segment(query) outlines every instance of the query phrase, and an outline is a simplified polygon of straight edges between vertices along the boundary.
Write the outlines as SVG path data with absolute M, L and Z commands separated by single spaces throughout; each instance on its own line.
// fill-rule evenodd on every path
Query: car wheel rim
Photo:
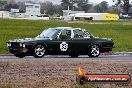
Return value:
M 45 50 L 44 46 L 40 45 L 38 45 L 35 49 L 35 54 L 40 57 L 44 55 L 45 54 Z
M 95 45 L 91 47 L 91 54 L 94 56 L 98 56 L 100 52 L 99 49 L 99 47 Z

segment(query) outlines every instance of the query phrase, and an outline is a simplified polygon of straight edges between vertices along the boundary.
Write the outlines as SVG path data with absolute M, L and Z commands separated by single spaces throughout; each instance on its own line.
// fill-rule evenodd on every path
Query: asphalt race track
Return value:
M 91 58 L 85 55 L 81 56 L 80 56 L 77 58 L 72 58 L 68 56 L 52 55 L 54 56 L 51 55 L 45 56 L 42 58 L 35 58 L 32 56 L 27 56 L 23 58 L 18 58 L 12 55 L 0 55 L 0 61 L 3 60 L 54 60 L 52 61 L 56 60 L 54 61 L 59 60 L 96 60 L 94 61 L 103 60 L 111 60 L 109 61 L 113 60 L 126 61 L 130 60 L 131 62 L 132 58 L 132 55 L 130 54 L 128 55 L 100 55 L 99 57 L 95 58 Z

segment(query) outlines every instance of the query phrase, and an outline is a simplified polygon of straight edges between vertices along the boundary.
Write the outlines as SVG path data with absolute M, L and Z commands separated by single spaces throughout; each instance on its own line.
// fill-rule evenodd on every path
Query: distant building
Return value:
M 80 13 L 85 13 L 85 11 L 74 11 L 68 10 L 70 11 L 66 10 L 63 10 L 63 17 L 73 14 Z
M 19 9 L 15 9 L 11 8 L 10 12 L 14 12 L 19 13 Z
M 0 11 L 0 18 L 9 18 L 9 12 L 7 11 Z
M 4 18 L 15 19 L 20 19 L 35 20 L 49 20 L 49 16 L 45 14 L 41 14 L 40 11 L 40 4 L 29 3 L 25 3 L 26 7 L 26 12 L 25 13 L 21 13 L 20 14 L 19 9 L 11 9 L 9 13 L 9 11 L 0 11 L 0 18 Z
M 92 20 L 119 20 L 119 18 L 118 14 L 106 13 L 85 13 L 85 15 L 93 17 L 92 18 Z
M 19 9 L 15 9 L 11 8 L 9 15 L 11 17 L 19 17 L 20 13 L 19 14 Z
M 71 18 L 69 19 L 76 20 L 119 20 L 119 16 L 117 14 L 105 13 L 78 13 L 74 14 L 67 16 Z
M 26 11 L 25 16 L 27 17 L 31 17 L 40 16 L 41 15 L 40 10 L 40 4 L 27 3 L 25 3 L 26 7 Z

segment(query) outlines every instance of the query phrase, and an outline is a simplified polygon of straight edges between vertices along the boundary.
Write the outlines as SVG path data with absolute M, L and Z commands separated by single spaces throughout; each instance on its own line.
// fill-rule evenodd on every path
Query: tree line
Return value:
M 105 12 L 114 13 L 118 13 L 116 14 L 123 13 L 132 13 L 132 9 L 131 6 L 132 6 L 130 3 L 129 5 L 129 0 L 117 0 L 113 0 L 113 2 L 115 1 L 115 5 L 110 6 L 108 2 L 107 1 L 103 1 L 95 5 L 94 5 L 90 3 L 89 4 L 89 0 L 61 0 L 61 3 L 59 4 L 55 4 L 49 1 L 43 2 L 40 3 L 41 7 L 41 13 L 44 13 L 50 15 L 54 15 L 61 16 L 63 12 L 61 11 L 63 10 L 67 10 L 69 5 L 69 9 L 75 11 L 83 11 L 91 13 L 107 13 Z M 18 9 L 19 9 L 21 13 L 25 12 L 26 6 L 25 8 L 25 3 L 23 2 L 16 2 L 13 0 L 10 1 L 10 2 L 7 0 L 0 0 L 0 10 L 10 11 L 11 8 Z

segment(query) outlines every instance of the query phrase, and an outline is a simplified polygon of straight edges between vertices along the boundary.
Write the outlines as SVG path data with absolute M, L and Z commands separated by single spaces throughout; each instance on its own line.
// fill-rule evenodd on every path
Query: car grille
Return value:
M 15 42 L 11 43 L 11 48 L 14 49 L 19 49 L 20 47 L 19 43 Z

